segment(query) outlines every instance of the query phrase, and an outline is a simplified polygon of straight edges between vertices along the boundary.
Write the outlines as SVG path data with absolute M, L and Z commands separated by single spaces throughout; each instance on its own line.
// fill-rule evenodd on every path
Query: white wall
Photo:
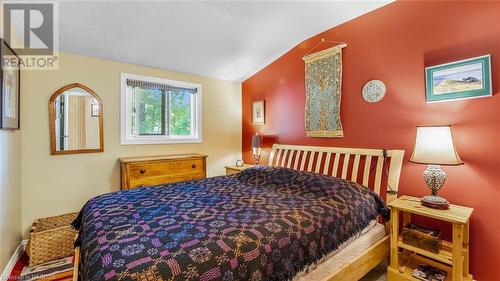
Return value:
M 120 183 L 118 158 L 128 156 L 152 155 L 191 152 L 207 154 L 208 176 L 224 174 L 224 165 L 233 164 L 237 159 L 241 159 L 241 83 L 230 82 L 182 73 L 69 54 L 61 54 L 59 71 L 22 71 L 21 119 L 23 130 L 22 141 L 22 228 L 25 232 L 36 218 L 50 216 L 79 210 L 87 200 L 96 195 L 118 190 Z M 142 145 L 120 146 L 120 76 L 121 72 L 192 82 L 202 84 L 203 143 L 199 144 Z M 82 154 L 50 156 L 48 102 L 53 92 L 65 85 L 76 82 L 81 83 L 92 88 L 103 101 L 105 153 Z
M 0 130 L 0 275 L 12 254 L 21 240 L 21 135 L 19 131 L 14 131 Z
M 20 131 L 16 131 L 0 130 L 0 274 L 2 273 L 12 254 L 21 240 L 21 135 Z M 3 37 L 3 19 L 0 19 L 0 37 Z M 0 15 L 3 15 L 3 8 L 0 4 Z
M 0 130 L 0 274 L 1 274 L 15 249 L 21 240 L 21 138 L 20 131 L 16 131 Z

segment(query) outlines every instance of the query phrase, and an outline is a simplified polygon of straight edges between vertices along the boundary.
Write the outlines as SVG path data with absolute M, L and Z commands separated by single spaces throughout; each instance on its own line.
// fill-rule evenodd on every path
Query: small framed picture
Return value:
M 19 129 L 19 124 L 20 108 L 19 104 L 20 94 L 20 77 L 19 58 L 15 52 L 10 48 L 4 40 L 0 39 L 0 63 L 2 64 L 0 68 L 0 129 Z
M 265 124 L 265 102 L 264 100 L 260 100 L 258 101 L 254 101 L 252 105 L 252 123 L 256 125 L 260 125 Z
M 491 55 L 484 56 L 428 67 L 425 69 L 426 75 L 426 94 L 427 102 L 437 102 L 464 99 L 492 96 L 491 63 Z

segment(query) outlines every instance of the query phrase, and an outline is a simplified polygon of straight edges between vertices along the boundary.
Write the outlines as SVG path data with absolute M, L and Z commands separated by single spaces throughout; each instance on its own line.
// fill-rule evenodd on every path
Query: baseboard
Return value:
M 10 259 L 5 268 L 0 276 L 0 280 L 7 280 L 9 277 L 16 263 L 21 257 L 24 250 L 28 241 L 29 240 L 22 240 L 14 252 Z

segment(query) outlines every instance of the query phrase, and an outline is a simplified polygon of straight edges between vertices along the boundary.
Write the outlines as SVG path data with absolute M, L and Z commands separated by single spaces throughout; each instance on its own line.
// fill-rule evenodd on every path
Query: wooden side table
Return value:
M 447 281 L 461 281 L 465 280 L 469 281 L 473 278 L 469 271 L 469 219 L 474 209 L 470 208 L 451 204 L 449 210 L 441 210 L 429 208 L 421 205 L 419 198 L 407 196 L 403 196 L 387 204 L 391 209 L 391 225 L 390 229 L 391 239 L 390 262 L 387 275 L 388 281 L 401 280 L 419 280 L 412 276 L 412 272 L 418 264 L 424 263 L 443 270 L 447 272 Z M 403 243 L 399 231 L 399 216 L 402 212 L 403 222 L 403 226 L 411 221 L 411 214 L 423 216 L 452 223 L 452 242 L 442 240 L 439 253 L 434 253 Z
M 244 170 L 245 169 L 252 167 L 256 166 L 255 165 L 247 164 L 242 164 L 244 165 L 240 167 L 236 166 L 227 166 L 225 167 L 226 171 L 226 175 L 230 175 L 238 173 Z

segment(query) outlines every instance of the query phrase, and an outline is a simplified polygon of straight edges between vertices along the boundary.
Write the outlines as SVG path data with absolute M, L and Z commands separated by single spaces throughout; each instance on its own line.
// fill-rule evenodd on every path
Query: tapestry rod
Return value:
M 336 44 L 341 45 L 341 48 L 343 48 L 347 47 L 347 43 L 346 42 L 338 41 L 325 40 L 323 37 L 320 42 L 319 42 L 313 47 L 304 55 L 303 54 L 303 59 L 308 55 L 317 47 L 323 43 L 338 43 Z

